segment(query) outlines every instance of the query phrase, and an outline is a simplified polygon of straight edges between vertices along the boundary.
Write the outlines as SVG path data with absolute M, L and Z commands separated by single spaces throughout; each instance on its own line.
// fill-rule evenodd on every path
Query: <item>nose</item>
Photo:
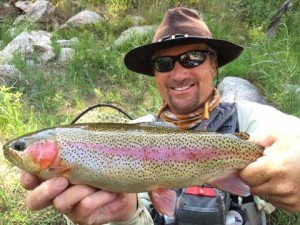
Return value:
M 14 144 L 13 146 L 14 150 L 19 151 L 24 151 L 26 148 L 26 144 L 25 140 L 21 139 L 19 140 L 17 140 Z
M 178 61 L 176 61 L 173 69 L 171 72 L 171 78 L 172 76 L 173 80 L 175 80 L 179 81 L 185 79 L 188 75 L 188 69 L 184 68 Z

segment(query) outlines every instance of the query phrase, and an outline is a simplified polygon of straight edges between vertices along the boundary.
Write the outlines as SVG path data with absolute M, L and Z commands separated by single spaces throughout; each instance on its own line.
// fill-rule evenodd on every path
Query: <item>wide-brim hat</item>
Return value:
M 218 39 L 214 39 L 209 29 L 201 17 L 193 10 L 182 7 L 176 7 L 178 8 L 168 9 L 162 22 L 159 26 L 154 36 L 153 43 L 138 47 L 128 52 L 125 56 L 124 62 L 127 68 L 135 72 L 147 75 L 153 76 L 153 69 L 151 63 L 151 59 L 154 53 L 159 50 L 181 45 L 184 45 L 198 43 L 205 43 L 215 50 L 217 53 L 218 66 L 220 67 L 232 61 L 239 56 L 243 49 L 243 47 L 239 45 L 229 41 Z

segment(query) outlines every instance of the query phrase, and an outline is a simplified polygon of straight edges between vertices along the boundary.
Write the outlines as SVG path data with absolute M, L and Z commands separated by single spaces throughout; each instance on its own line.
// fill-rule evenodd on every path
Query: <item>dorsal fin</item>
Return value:
M 140 122 L 142 123 L 135 123 L 142 127 L 149 127 L 164 128 L 174 129 L 178 129 L 173 123 L 165 122 L 144 122 L 146 123 Z
M 251 137 L 250 136 L 248 133 L 244 132 L 237 132 L 239 133 L 234 133 L 234 135 L 243 140 L 247 140 Z

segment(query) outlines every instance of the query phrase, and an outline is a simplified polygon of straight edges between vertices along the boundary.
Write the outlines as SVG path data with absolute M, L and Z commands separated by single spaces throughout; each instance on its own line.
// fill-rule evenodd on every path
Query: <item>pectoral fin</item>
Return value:
M 50 173 L 54 175 L 55 176 L 62 176 L 69 172 L 72 168 L 72 166 L 61 166 L 59 167 L 50 167 L 48 168 L 49 172 Z
M 250 195 L 250 188 L 248 184 L 240 178 L 238 171 L 236 171 L 229 174 L 229 175 L 224 178 L 222 178 L 216 179 L 208 183 L 210 185 L 226 192 L 228 192 L 235 195 L 243 196 L 245 197 Z
M 171 218 L 174 217 L 175 206 L 176 202 L 176 192 L 173 190 L 157 190 L 149 193 L 149 195 L 155 209 L 162 215 L 166 215 Z

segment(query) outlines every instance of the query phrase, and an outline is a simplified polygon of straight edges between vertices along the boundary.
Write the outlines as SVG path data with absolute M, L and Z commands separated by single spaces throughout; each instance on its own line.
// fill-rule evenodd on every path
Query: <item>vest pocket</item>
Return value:
M 196 224 L 207 225 L 224 225 L 226 220 L 225 220 L 229 205 L 226 194 L 214 188 L 216 195 L 214 196 L 206 196 L 202 194 L 201 195 L 187 194 L 184 188 L 180 197 L 179 196 L 176 212 L 175 224 L 180 225 L 192 225 Z

